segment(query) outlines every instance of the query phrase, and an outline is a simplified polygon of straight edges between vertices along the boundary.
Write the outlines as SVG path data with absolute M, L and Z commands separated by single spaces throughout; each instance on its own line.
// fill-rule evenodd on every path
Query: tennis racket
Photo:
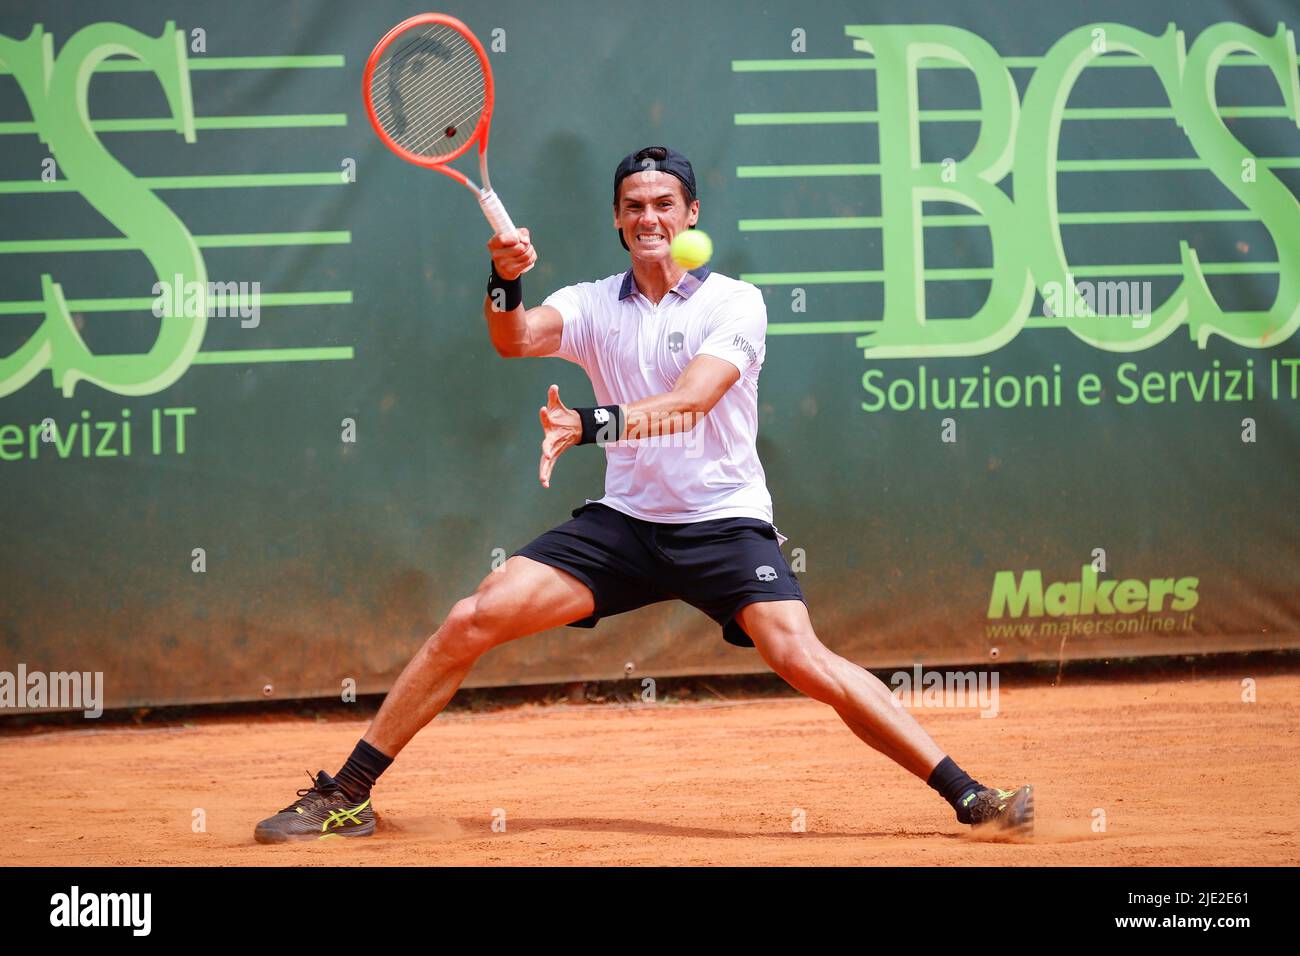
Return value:
M 515 238 L 516 228 L 490 183 L 487 160 L 490 119 L 494 104 L 494 80 L 484 47 L 463 22 L 447 14 L 427 13 L 409 18 L 386 33 L 369 56 L 363 76 L 363 95 L 369 119 L 380 139 L 397 155 L 414 164 L 439 171 L 472 190 L 495 233 Z M 447 164 L 468 151 L 477 141 L 482 188 L 465 175 Z

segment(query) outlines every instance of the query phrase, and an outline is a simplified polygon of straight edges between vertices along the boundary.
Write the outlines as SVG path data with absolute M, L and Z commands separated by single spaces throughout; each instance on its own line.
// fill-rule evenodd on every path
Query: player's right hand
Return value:
M 516 237 L 506 238 L 501 235 L 494 235 L 487 245 L 497 274 L 508 280 L 516 278 L 531 269 L 536 264 L 538 256 L 530 240 L 529 230 L 525 228 L 518 228 Z

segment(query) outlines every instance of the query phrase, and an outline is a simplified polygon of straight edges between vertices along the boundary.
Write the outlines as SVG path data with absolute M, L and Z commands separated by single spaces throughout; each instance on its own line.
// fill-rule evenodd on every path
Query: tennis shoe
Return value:
M 350 799 L 335 780 L 324 771 L 320 771 L 310 787 L 296 792 L 299 799 L 273 816 L 261 821 L 256 827 L 254 836 L 258 843 L 268 843 L 326 839 L 334 837 L 359 837 L 372 835 L 375 830 L 375 816 L 370 796 L 359 802 Z

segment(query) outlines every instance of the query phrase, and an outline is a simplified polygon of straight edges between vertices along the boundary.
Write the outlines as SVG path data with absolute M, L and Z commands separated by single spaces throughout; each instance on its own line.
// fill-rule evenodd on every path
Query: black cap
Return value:
M 690 162 L 684 155 L 667 146 L 648 146 L 628 155 L 619 163 L 614 176 L 614 201 L 617 203 L 620 184 L 627 176 L 652 170 L 657 170 L 676 176 L 686 187 L 689 202 L 697 198 L 695 175 Z
M 629 154 L 619 163 L 614 176 L 614 202 L 617 206 L 620 183 L 630 175 L 653 170 L 664 172 L 674 176 L 685 185 L 688 203 L 697 199 L 696 182 L 691 162 L 682 154 L 667 146 L 648 146 Z M 620 242 L 624 248 L 628 248 L 620 230 L 619 232 Z

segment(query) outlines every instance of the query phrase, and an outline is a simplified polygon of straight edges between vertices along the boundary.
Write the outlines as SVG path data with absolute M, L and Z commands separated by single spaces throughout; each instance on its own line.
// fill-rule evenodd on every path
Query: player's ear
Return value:
M 699 200 L 697 198 L 691 202 L 689 215 L 688 218 L 688 225 L 693 226 L 697 224 L 699 213 Z

